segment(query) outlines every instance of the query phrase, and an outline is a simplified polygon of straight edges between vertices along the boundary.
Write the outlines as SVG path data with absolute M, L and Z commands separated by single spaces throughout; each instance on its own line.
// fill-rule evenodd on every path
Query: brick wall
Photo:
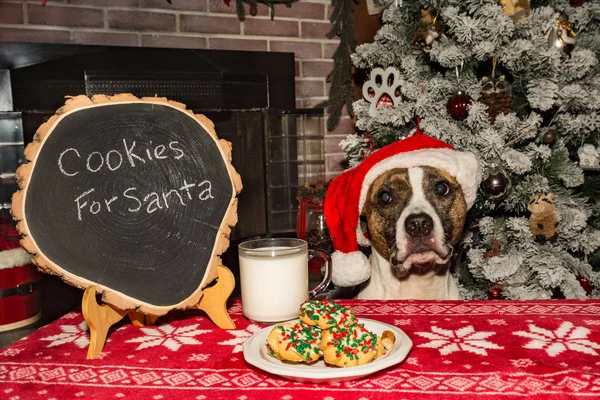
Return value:
M 165 0 L 50 0 L 43 7 L 40 0 L 0 0 L 0 41 L 15 41 L 107 45 L 270 51 L 281 52 L 294 52 L 296 60 L 296 107 L 311 107 L 327 98 L 327 87 L 324 79 L 333 66 L 331 57 L 337 46 L 337 41 L 325 38 L 330 26 L 329 20 L 331 9 L 329 0 L 301 0 L 288 9 L 285 5 L 275 5 L 275 20 L 271 21 L 268 8 L 259 4 L 257 16 L 248 16 L 243 23 L 237 19 L 234 0 L 229 8 L 222 0 L 173 0 L 171 5 Z M 353 130 L 351 120 L 345 118 L 334 132 L 329 132 L 326 137 L 327 177 L 331 178 L 343 169 L 343 153 L 338 145 L 341 138 Z

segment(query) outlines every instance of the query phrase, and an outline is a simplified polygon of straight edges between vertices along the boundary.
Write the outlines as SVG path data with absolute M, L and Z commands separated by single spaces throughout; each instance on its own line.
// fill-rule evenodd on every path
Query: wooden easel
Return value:
M 108 304 L 99 305 L 96 300 L 96 286 L 90 286 L 85 290 L 82 301 L 82 312 L 90 330 L 90 342 L 86 359 L 94 359 L 100 354 L 106 341 L 107 335 L 110 327 L 128 315 L 133 324 L 139 327 L 152 324 L 157 320 L 158 316 L 140 313 L 135 311 L 122 310 Z M 206 288 L 200 301 L 194 308 L 203 310 L 212 321 L 219 327 L 223 329 L 235 329 L 235 324 L 227 312 L 226 305 L 227 300 L 233 291 L 235 284 L 234 276 L 229 269 L 224 266 L 217 266 L 218 276 L 216 284 Z

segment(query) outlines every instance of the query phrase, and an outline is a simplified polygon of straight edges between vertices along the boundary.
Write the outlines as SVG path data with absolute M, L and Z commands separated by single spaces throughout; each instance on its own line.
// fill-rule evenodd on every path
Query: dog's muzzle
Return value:
M 408 272 L 412 266 L 416 266 L 420 269 L 425 269 L 433 267 L 438 264 L 446 264 L 449 260 L 453 250 L 452 246 L 446 246 L 445 243 L 438 243 L 434 234 L 434 229 L 435 225 L 431 216 L 422 212 L 408 215 L 405 219 L 403 229 L 406 234 L 405 236 L 406 242 L 405 248 L 399 251 L 395 242 L 390 248 L 390 264 L 395 268 L 401 271 Z

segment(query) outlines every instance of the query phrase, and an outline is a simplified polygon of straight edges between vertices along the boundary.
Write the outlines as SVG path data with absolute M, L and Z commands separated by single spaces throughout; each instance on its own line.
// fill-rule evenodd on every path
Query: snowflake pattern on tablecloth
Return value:
M 12 357 L 17 355 L 22 352 L 23 349 L 19 348 L 13 348 L 11 347 L 7 349 L 1 352 L 0 351 L 0 356 L 8 356 Z
M 211 330 L 201 330 L 197 329 L 199 324 L 190 325 L 177 328 L 169 324 L 165 324 L 156 328 L 151 328 L 145 327 L 139 329 L 146 335 L 125 341 L 128 343 L 141 343 L 135 350 L 141 350 L 147 348 L 161 345 L 172 351 L 176 351 L 183 345 L 199 345 L 203 343 L 193 337 L 206 333 L 211 332 Z
M 48 341 L 52 342 L 46 347 L 52 347 L 62 345 L 68 343 L 74 343 L 78 347 L 82 349 L 89 345 L 88 326 L 85 321 L 77 325 L 60 325 L 60 329 L 62 333 L 41 338 L 39 340 L 44 341 Z
M 237 353 L 242 352 L 243 348 L 242 345 L 245 340 L 249 338 L 263 329 L 262 327 L 254 324 L 250 324 L 245 330 L 231 330 L 225 331 L 228 333 L 236 337 L 235 338 L 224 341 L 217 343 L 220 345 L 225 345 L 234 346 L 232 353 Z
M 590 333 L 590 329 L 583 327 L 577 327 L 572 323 L 568 321 L 564 321 L 554 332 L 537 326 L 533 324 L 528 324 L 529 332 L 521 331 L 512 332 L 515 335 L 531 339 L 533 339 L 522 347 L 532 349 L 545 350 L 548 355 L 552 357 L 556 356 L 568 350 L 571 350 L 591 355 L 598 356 L 596 349 L 600 349 L 600 344 L 586 338 Z
M 210 358 L 210 354 L 200 353 L 198 354 L 192 354 L 187 360 L 188 362 L 195 361 L 205 362 L 206 360 Z
M 410 365 L 419 365 L 419 362 L 417 358 L 413 356 L 406 359 L 406 363 Z
M 112 351 L 103 351 L 94 358 L 100 360 L 101 360 L 105 358 L 110 356 L 111 352 Z
M 534 363 L 531 359 L 518 359 L 514 360 L 510 360 L 514 368 L 527 368 L 532 366 L 535 365 L 535 361 Z
M 465 351 L 485 356 L 489 355 L 485 349 L 503 349 L 503 347 L 489 341 L 485 340 L 496 333 L 494 332 L 475 332 L 474 327 L 469 325 L 455 331 L 443 329 L 436 326 L 431 327 L 431 332 L 415 332 L 416 335 L 430 339 L 429 342 L 418 345 L 417 347 L 431 348 L 438 349 L 441 355 L 447 355 L 454 352 L 461 351 Z
M 432 396 L 436 399 L 494 397 L 544 398 L 597 397 L 600 392 L 600 376 L 596 375 L 600 367 L 600 331 L 595 319 L 600 319 L 600 300 L 581 302 L 521 302 L 507 301 L 500 307 L 494 302 L 407 302 L 398 305 L 407 313 L 390 311 L 383 315 L 381 304 L 372 307 L 370 302 L 351 301 L 349 306 L 366 310 L 359 317 L 372 319 L 404 329 L 413 342 L 413 348 L 405 361 L 367 378 L 319 388 L 272 375 L 244 363 L 242 345 L 247 338 L 268 328 L 245 319 L 239 313 L 232 316 L 239 328 L 233 332 L 217 328 L 208 318 L 193 311 L 188 314 L 172 312 L 173 318 L 163 318 L 156 326 L 137 327 L 125 322 L 118 331 L 110 330 L 112 342 L 97 360 L 84 361 L 85 352 L 74 343 L 79 334 L 89 336 L 80 329 L 67 328 L 68 333 L 60 326 L 76 326 L 83 321 L 82 313 L 72 314 L 78 318 L 63 318 L 32 334 L 28 340 L 0 350 L 0 399 L 41 400 L 94 397 L 116 400 L 134 398 L 139 393 L 149 400 L 167 400 L 171 398 L 206 400 L 222 397 L 232 400 L 255 400 L 267 397 L 271 400 L 342 400 L 376 400 L 386 397 L 411 400 Z M 177 352 L 167 348 L 167 333 L 203 343 L 184 345 L 176 340 Z M 553 358 L 545 350 L 555 342 L 561 343 L 566 350 Z M 541 350 L 522 347 L 535 339 L 542 342 Z M 575 338 L 588 352 L 572 351 L 568 346 L 578 343 Z M 46 347 L 57 340 L 67 341 L 62 346 Z M 569 321 L 564 334 L 558 332 L 564 321 Z M 141 351 L 133 351 L 142 344 L 151 346 Z M 191 332 L 210 328 L 210 333 Z M 523 335 L 512 333 L 523 330 Z

